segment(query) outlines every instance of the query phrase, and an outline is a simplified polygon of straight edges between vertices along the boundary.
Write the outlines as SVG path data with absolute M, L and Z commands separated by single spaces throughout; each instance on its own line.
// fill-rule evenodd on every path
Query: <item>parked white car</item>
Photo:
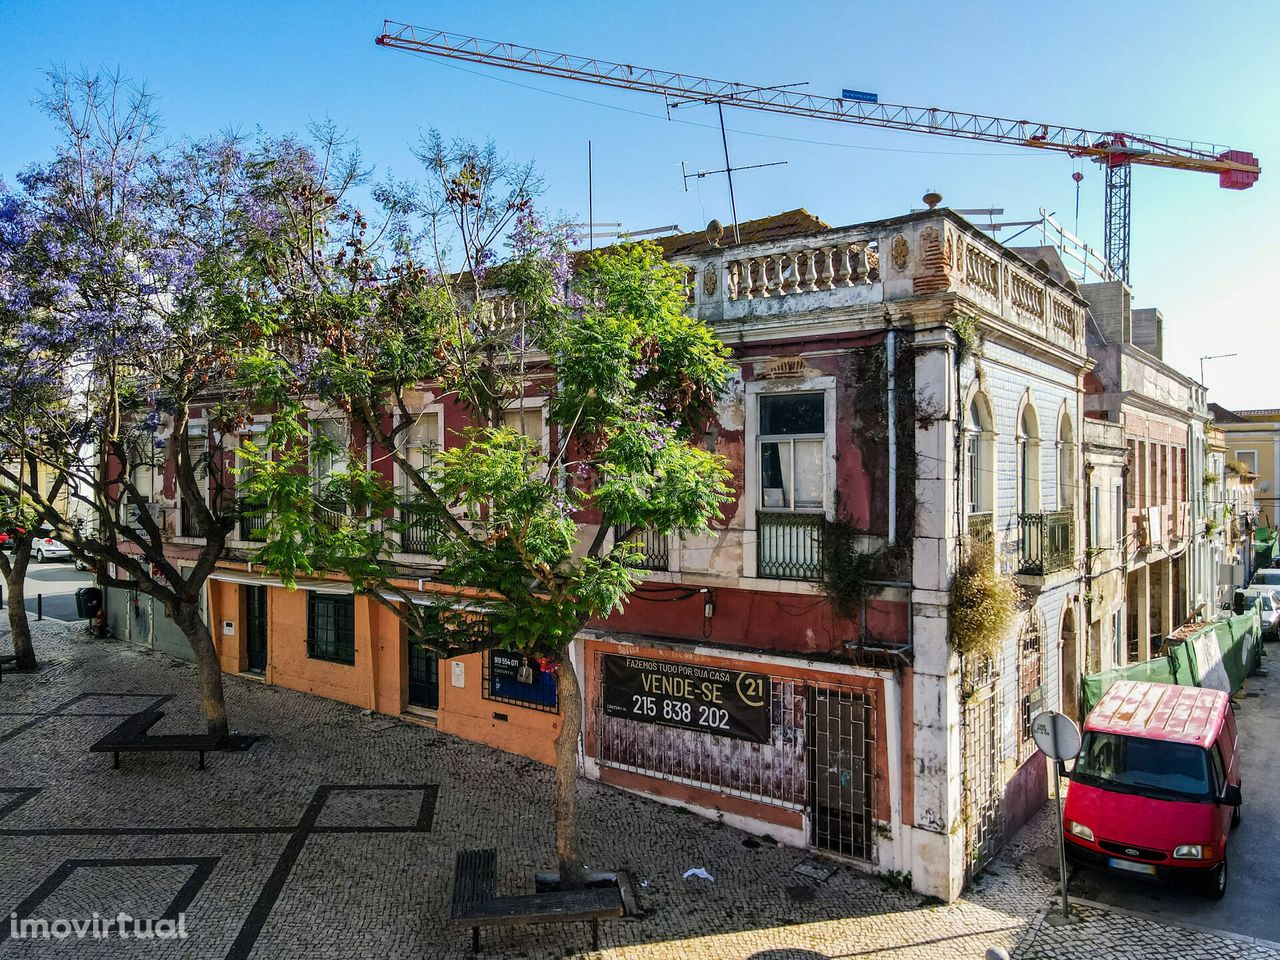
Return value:
M 1250 584 L 1250 588 L 1257 587 L 1265 587 L 1280 590 L 1280 568 L 1270 567 L 1258 569 L 1254 574 Z
M 65 559 L 71 556 L 70 550 L 64 544 L 48 535 L 48 531 L 37 535 L 32 544 L 32 556 L 38 562 L 42 562 Z

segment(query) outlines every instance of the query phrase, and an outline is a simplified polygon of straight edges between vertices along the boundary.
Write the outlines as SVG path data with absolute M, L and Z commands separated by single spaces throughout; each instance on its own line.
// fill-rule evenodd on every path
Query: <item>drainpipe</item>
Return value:
M 895 331 L 891 326 L 886 334 L 887 369 L 888 470 L 889 474 L 887 543 L 891 546 L 896 544 L 897 468 L 896 404 L 896 368 Z

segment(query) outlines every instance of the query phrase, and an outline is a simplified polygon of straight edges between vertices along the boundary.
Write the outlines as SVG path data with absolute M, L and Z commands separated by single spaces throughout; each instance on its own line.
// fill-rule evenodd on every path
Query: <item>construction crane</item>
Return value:
M 671 106 L 700 103 L 729 107 L 1051 151 L 1097 162 L 1106 170 L 1104 248 L 1106 261 L 1113 274 L 1128 283 L 1130 262 L 1131 174 L 1135 165 L 1217 174 L 1221 188 L 1243 190 L 1257 182 L 1261 170 L 1254 154 L 1208 143 L 1134 134 L 1126 131 L 1103 131 L 948 110 L 881 103 L 868 99 L 829 98 L 790 89 L 797 85 L 758 86 L 623 64 L 386 21 L 376 44 L 421 54 L 659 95 Z

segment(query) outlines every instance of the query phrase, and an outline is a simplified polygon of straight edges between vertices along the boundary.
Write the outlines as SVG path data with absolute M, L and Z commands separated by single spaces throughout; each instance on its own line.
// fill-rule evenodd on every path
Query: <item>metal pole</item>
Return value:
M 43 621 L 43 593 L 37 593 L 37 621 Z
M 717 102 L 722 141 L 725 159 L 725 171 L 727 176 L 733 221 L 734 236 L 735 244 L 740 244 L 740 237 L 738 225 L 738 218 L 732 176 L 732 168 L 730 162 L 723 113 L 723 102 Z
M 1059 765 L 1062 761 L 1054 760 L 1052 770 L 1057 818 L 1057 828 L 1059 844 L 1059 859 L 1063 918 L 1069 919 L 1068 882 L 1062 807 L 1060 782 L 1061 778 Z M 1055 754 L 1061 752 L 1056 749 L 1056 735 L 1055 738 Z
M 594 230 L 593 201 L 593 177 L 592 154 L 592 144 L 589 139 L 588 144 L 588 224 L 589 250 L 594 250 Z

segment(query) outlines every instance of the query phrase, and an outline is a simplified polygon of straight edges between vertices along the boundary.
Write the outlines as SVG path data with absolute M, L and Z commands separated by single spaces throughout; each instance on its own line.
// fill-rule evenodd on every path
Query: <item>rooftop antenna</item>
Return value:
M 675 101 L 667 100 L 668 119 L 672 109 L 693 103 L 715 103 L 722 140 L 725 166 L 722 170 L 712 171 L 704 171 L 691 175 L 684 172 L 684 166 L 682 162 L 686 193 L 689 176 L 701 177 L 714 174 L 725 173 L 727 179 L 733 224 L 734 242 L 740 245 L 739 219 L 736 209 L 736 200 L 733 179 L 734 169 L 751 169 L 784 164 L 786 161 L 752 165 L 736 168 L 731 163 L 727 140 L 723 109 L 724 100 L 713 97 L 693 97 L 688 99 Z M 751 87 L 755 92 L 778 91 L 808 85 L 807 81 L 764 87 Z

